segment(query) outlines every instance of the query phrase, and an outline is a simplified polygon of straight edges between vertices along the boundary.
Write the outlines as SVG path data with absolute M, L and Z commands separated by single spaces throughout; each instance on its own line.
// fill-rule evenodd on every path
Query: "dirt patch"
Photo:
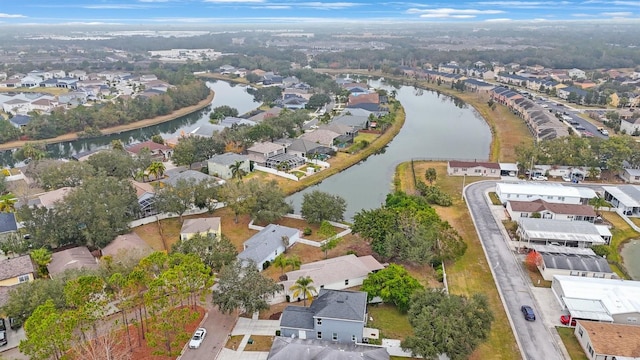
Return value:
M 273 336 L 251 335 L 243 351 L 248 351 L 267 352 L 270 350 L 273 343 Z M 233 350 L 237 350 L 241 342 L 245 335 L 238 335 L 236 336 L 231 336 L 224 347 Z

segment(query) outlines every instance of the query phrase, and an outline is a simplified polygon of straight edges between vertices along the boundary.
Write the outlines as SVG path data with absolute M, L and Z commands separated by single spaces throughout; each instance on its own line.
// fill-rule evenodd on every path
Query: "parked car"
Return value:
M 566 182 L 571 182 L 572 180 L 572 178 L 571 177 L 567 175 L 563 175 L 562 180 Z
M 526 305 L 522 305 L 521 308 L 522 314 L 523 312 L 524 318 L 528 321 L 535 321 L 536 318 L 535 314 L 533 310 L 530 306 Z
M 540 175 L 532 177 L 532 180 L 539 181 L 546 181 L 549 179 L 545 176 L 543 175 Z
M 6 326 L 4 318 L 0 318 L 0 346 L 4 346 L 7 345 L 8 341 L 7 340 L 6 330 Z
M 565 325 L 569 325 L 570 323 L 570 326 L 575 327 L 576 325 L 576 319 L 571 317 L 570 315 L 562 315 L 560 318 L 560 320 L 561 324 Z
M 206 336 L 207 332 L 205 328 L 197 328 L 189 343 L 189 348 L 194 349 L 195 349 L 199 348 L 203 341 Z
M 10 327 L 12 330 L 16 330 L 20 328 L 22 326 L 23 322 L 21 319 L 18 319 L 10 317 L 8 318 Z

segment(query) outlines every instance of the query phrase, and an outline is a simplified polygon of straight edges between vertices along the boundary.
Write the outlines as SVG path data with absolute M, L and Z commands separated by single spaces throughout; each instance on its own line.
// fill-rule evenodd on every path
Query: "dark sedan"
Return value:
M 535 321 L 536 317 L 534 312 L 532 308 L 530 306 L 526 305 L 522 305 L 521 308 L 521 310 L 526 320 L 531 321 Z

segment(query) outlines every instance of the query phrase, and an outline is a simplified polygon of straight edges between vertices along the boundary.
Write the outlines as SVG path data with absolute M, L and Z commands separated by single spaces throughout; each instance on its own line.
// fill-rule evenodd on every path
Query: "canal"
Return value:
M 396 96 L 403 106 L 406 114 L 405 124 L 398 134 L 380 154 L 373 155 L 364 161 L 311 187 L 289 197 L 294 206 L 295 212 L 299 212 L 303 195 L 314 190 L 318 190 L 341 196 L 347 201 L 345 220 L 351 220 L 354 214 L 363 209 L 379 208 L 392 187 L 392 180 L 395 168 L 399 163 L 413 159 L 470 159 L 487 160 L 489 155 L 491 136 L 490 128 L 478 113 L 471 107 L 457 100 L 431 91 L 416 89 L 408 85 L 396 89 Z M 385 86 L 380 86 L 389 91 L 395 90 Z M 382 85 L 373 82 L 371 86 Z
M 640 239 L 634 239 L 629 241 L 623 246 L 621 250 L 621 254 L 625 268 L 633 280 L 640 280 Z

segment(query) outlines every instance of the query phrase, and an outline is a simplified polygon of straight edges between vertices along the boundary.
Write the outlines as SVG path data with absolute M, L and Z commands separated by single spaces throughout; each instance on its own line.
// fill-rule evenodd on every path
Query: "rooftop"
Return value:
M 117 236 L 114 240 L 102 249 L 102 256 L 115 256 L 121 253 L 132 251 L 138 251 L 144 254 L 147 254 L 153 252 L 153 249 L 141 238 L 135 233 L 129 233 Z
M 97 261 L 89 251 L 87 247 L 81 246 L 83 247 L 77 247 L 53 253 L 51 262 L 47 266 L 49 273 L 52 277 L 69 269 L 78 269 L 82 268 L 89 269 L 97 269 L 98 267 Z
M 225 166 L 229 166 L 235 164 L 236 160 L 242 162 L 247 160 L 246 156 L 230 152 L 227 152 L 227 153 L 215 155 L 211 158 L 210 157 L 209 162 L 222 165 Z
M 532 201 L 509 201 L 510 206 L 514 211 L 523 212 L 538 212 L 547 211 L 555 214 L 578 215 L 596 218 L 596 214 L 592 206 L 586 205 L 576 204 L 550 203 L 540 199 Z
M 565 186 L 561 184 L 549 183 L 519 182 L 513 182 L 511 183 L 497 183 L 495 188 L 499 188 L 502 193 L 512 193 L 528 195 L 547 196 L 572 197 L 585 198 L 591 198 L 596 197 L 596 193 L 592 189 L 584 188 L 580 188 L 569 186 Z
M 547 252 L 540 252 L 546 268 L 568 270 L 585 271 L 603 273 L 613 273 L 606 259 L 600 256 L 594 255 L 586 255 L 570 254 Z
M 612 355 L 617 357 L 634 358 L 640 358 L 640 326 L 625 325 L 619 324 L 611 324 L 599 322 L 585 321 L 580 320 L 579 325 L 583 327 L 588 334 L 593 350 L 598 354 Z
M 44 193 L 39 196 L 40 204 L 46 208 L 50 208 L 54 206 L 55 202 L 63 200 L 65 196 L 67 196 L 74 189 L 70 187 L 64 187 L 59 189 L 51 191 Z
M 604 186 L 602 187 L 605 192 L 607 192 L 613 196 L 624 205 L 628 207 L 640 207 L 640 186 L 634 185 L 621 185 L 619 186 Z
M 294 237 L 300 233 L 298 229 L 291 228 L 278 225 L 270 224 L 254 235 L 244 243 L 245 249 L 238 256 L 239 259 L 250 260 L 257 262 L 264 260 L 265 258 L 282 244 L 282 237 L 286 236 L 290 238 Z
M 258 153 L 265 154 L 278 151 L 283 149 L 283 146 L 281 145 L 270 142 L 258 142 L 254 144 L 254 145 L 247 149 L 247 151 L 255 152 Z
M 0 262 L 0 281 L 14 278 L 23 275 L 36 272 L 36 269 L 31 259 L 30 255 L 24 255 L 22 256 L 6 259 Z
M 170 171 L 164 172 L 168 177 L 161 180 L 161 182 L 172 186 L 175 186 L 179 180 L 188 180 L 192 179 L 197 182 L 206 181 L 204 180 L 216 179 L 211 176 L 195 170 L 185 170 L 181 171 L 179 170 L 177 171 Z
M 629 313 L 640 313 L 640 282 L 631 280 L 609 279 L 605 279 L 589 277 L 579 277 L 573 276 L 555 275 L 553 281 L 558 283 L 562 292 L 564 298 L 568 298 L 590 300 L 597 300 L 602 302 L 604 306 L 611 315 Z
M 494 169 L 500 169 L 500 164 L 498 163 L 489 162 L 467 161 L 449 161 L 449 165 L 450 167 L 461 168 L 471 168 L 480 166 L 483 167 Z
M 9 232 L 13 232 L 17 231 L 17 225 L 15 215 L 14 213 L 10 213 L 0 212 L 0 234 Z
M 346 279 L 351 279 L 365 277 L 371 272 L 383 269 L 385 267 L 371 256 L 358 257 L 352 254 L 301 265 L 299 270 L 287 272 L 287 281 L 282 282 L 286 290 L 299 278 L 308 276 L 312 278 L 317 287 L 343 281 Z
M 188 219 L 184 220 L 180 233 L 184 234 L 207 233 L 211 231 L 217 232 L 220 227 L 221 221 L 221 217 L 207 217 L 209 218 L 204 218 Z
M 291 306 L 287 306 L 284 310 L 280 322 L 281 327 L 304 329 L 314 329 L 314 318 L 326 318 L 365 322 L 367 297 L 367 293 L 358 291 L 334 290 L 320 289 L 318 294 L 309 307 Z
M 589 242 L 596 244 L 602 244 L 605 242 L 601 236 L 600 232 L 594 224 L 584 221 L 572 221 L 548 219 L 536 218 L 522 218 L 518 220 L 520 228 L 532 239 L 540 239 L 568 241 Z
M 307 359 L 322 360 L 388 360 L 390 357 L 386 349 L 383 347 L 355 344 L 347 344 L 337 343 L 314 339 L 303 339 L 276 336 L 268 355 L 268 359 L 273 360 Z

